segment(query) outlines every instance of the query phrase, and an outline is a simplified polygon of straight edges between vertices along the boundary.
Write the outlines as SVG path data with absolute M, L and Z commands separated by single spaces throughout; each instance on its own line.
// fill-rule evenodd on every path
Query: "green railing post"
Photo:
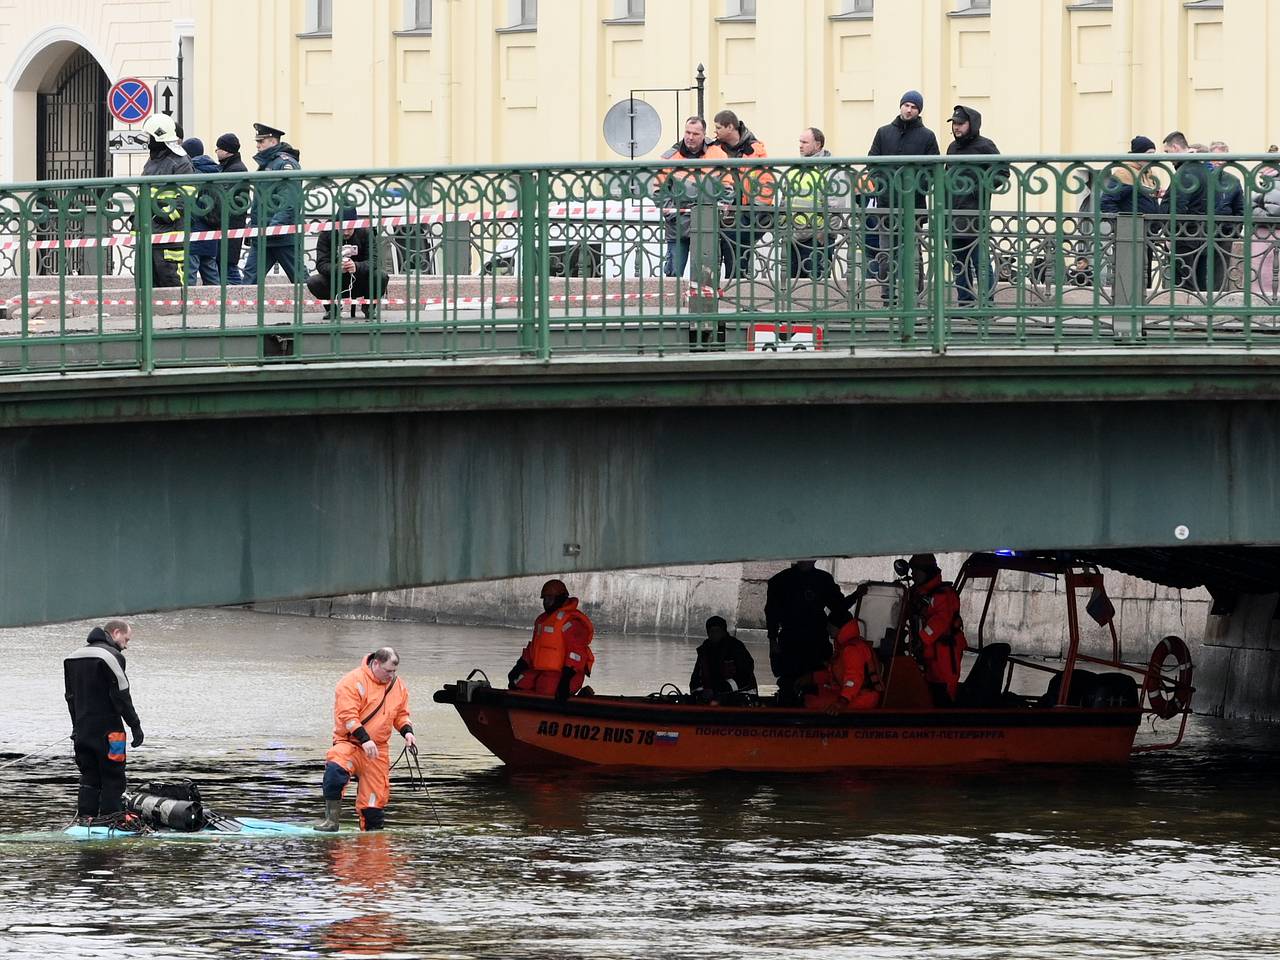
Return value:
M 935 161 L 932 194 L 933 215 L 930 229 L 932 248 L 930 260 L 933 276 L 931 303 L 931 315 L 933 327 L 931 336 L 933 353 L 943 354 L 946 349 L 946 308 L 948 296 L 945 267 L 948 257 L 948 227 L 955 228 L 949 222 L 955 213 L 949 209 L 945 164 Z M 981 270 L 979 272 L 979 290 L 983 282 Z M 982 306 L 979 298 L 978 307 Z
M 150 187 L 144 184 L 139 186 L 135 216 L 135 243 L 134 256 L 138 290 L 137 303 L 141 339 L 140 346 L 140 356 L 141 370 L 149 374 L 155 367 L 154 342 L 152 251 L 152 220 Z
M 898 230 L 894 231 L 898 236 L 897 262 L 898 266 L 894 292 L 901 323 L 901 343 L 911 344 L 915 336 L 915 320 L 914 313 L 917 304 L 916 277 L 917 236 L 916 223 L 916 193 L 918 186 L 918 173 L 912 167 L 900 167 L 896 173 L 901 179 L 897 207 Z
M 537 200 L 538 290 L 536 303 L 537 315 L 537 355 L 540 360 L 549 360 L 551 353 L 549 322 L 550 282 L 550 231 L 549 227 L 550 185 L 550 174 L 544 170 L 537 175 Z
M 1137 213 L 1124 213 L 1116 216 L 1114 223 L 1114 260 L 1112 282 L 1112 303 L 1114 312 L 1112 320 L 1114 338 L 1124 338 L 1124 313 L 1129 312 L 1128 339 L 1133 342 L 1141 339 L 1141 320 L 1138 310 L 1144 299 L 1146 282 L 1145 224 L 1142 215 Z M 1103 238 L 1099 235 L 1094 244 L 1101 244 Z
M 537 198 L 537 185 L 534 171 L 524 170 L 518 174 L 518 182 L 520 290 L 520 303 L 518 341 L 522 354 L 527 355 L 534 350 L 534 325 L 537 319 L 538 272 L 539 264 L 537 237 L 538 221 Z

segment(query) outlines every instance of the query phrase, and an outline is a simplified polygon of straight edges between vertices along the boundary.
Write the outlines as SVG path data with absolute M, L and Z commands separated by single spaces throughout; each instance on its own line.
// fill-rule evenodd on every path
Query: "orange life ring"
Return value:
M 1169 719 L 1188 710 L 1194 689 L 1192 685 L 1193 668 L 1188 647 L 1180 637 L 1171 634 L 1158 643 L 1151 656 L 1143 687 L 1151 712 L 1163 719 Z M 1170 681 L 1165 678 L 1166 668 L 1177 673 Z M 1174 663 L 1167 668 L 1166 663 L 1172 656 Z

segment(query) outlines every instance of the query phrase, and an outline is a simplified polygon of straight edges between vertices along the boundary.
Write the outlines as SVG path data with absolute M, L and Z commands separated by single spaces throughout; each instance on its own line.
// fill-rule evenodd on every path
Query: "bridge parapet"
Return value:
M 767 354 L 884 348 L 940 353 L 958 349 L 1206 347 L 1251 350 L 1280 342 L 1280 220 L 1267 216 L 1267 196 L 1280 197 L 1274 156 L 1143 156 L 820 159 L 494 168 L 274 173 L 29 184 L 0 192 L 0 374 L 183 366 L 391 359 L 547 358 L 727 351 Z M 227 284 L 247 250 L 254 261 L 298 264 L 291 280 L 277 268 L 249 285 Z M 187 285 L 188 261 L 198 257 L 215 284 Z M 359 248 L 347 268 L 346 245 Z

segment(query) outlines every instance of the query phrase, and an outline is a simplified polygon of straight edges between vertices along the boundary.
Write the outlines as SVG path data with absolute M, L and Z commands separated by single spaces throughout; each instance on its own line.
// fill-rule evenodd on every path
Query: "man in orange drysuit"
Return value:
M 804 706 L 811 709 L 824 709 L 833 715 L 843 709 L 866 710 L 879 706 L 883 689 L 875 654 L 872 648 L 861 636 L 857 620 L 850 618 L 835 631 L 833 657 L 826 668 L 812 674 L 812 683 L 816 690 L 805 695 Z
M 915 554 L 909 560 L 912 582 L 910 599 L 916 636 L 920 640 L 925 679 L 932 693 L 935 706 L 953 706 L 956 697 L 963 655 L 967 645 L 962 622 L 958 595 L 951 583 L 942 581 L 941 571 L 933 554 Z
M 509 689 L 527 691 L 564 700 L 580 690 L 586 676 L 590 675 L 594 660 L 590 645 L 594 632 L 592 621 L 578 608 L 579 600 L 569 596 L 566 585 L 558 579 L 546 581 L 541 590 L 544 613 L 535 620 L 533 636 L 508 675 Z
M 395 649 L 384 647 L 366 656 L 360 666 L 345 675 L 338 683 L 335 695 L 333 745 L 327 753 L 322 787 L 325 804 L 325 819 L 315 827 L 319 831 L 334 832 L 339 828 L 342 793 L 353 776 L 359 779 L 355 804 L 361 830 L 378 830 L 384 826 L 384 809 L 389 796 L 389 741 L 393 729 L 401 733 L 408 748 L 416 754 L 416 741 L 410 719 L 407 687 L 397 676 L 399 659 Z

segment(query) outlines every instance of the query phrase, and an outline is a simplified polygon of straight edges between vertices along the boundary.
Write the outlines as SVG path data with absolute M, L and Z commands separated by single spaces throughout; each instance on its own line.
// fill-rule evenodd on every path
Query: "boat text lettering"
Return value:
M 724 727 L 701 726 L 694 729 L 696 734 L 702 736 L 727 737 L 741 737 L 827 739 L 848 739 L 849 733 L 848 729 L 825 728 L 759 727 Z
M 591 724 L 542 720 L 538 725 L 535 735 L 621 744 L 651 744 L 655 741 L 653 731 Z
M 959 740 L 992 740 L 1005 738 L 1005 730 L 930 729 L 907 729 L 903 730 L 887 729 L 867 729 L 854 731 L 854 739 L 899 740 L 932 740 L 936 739 Z

